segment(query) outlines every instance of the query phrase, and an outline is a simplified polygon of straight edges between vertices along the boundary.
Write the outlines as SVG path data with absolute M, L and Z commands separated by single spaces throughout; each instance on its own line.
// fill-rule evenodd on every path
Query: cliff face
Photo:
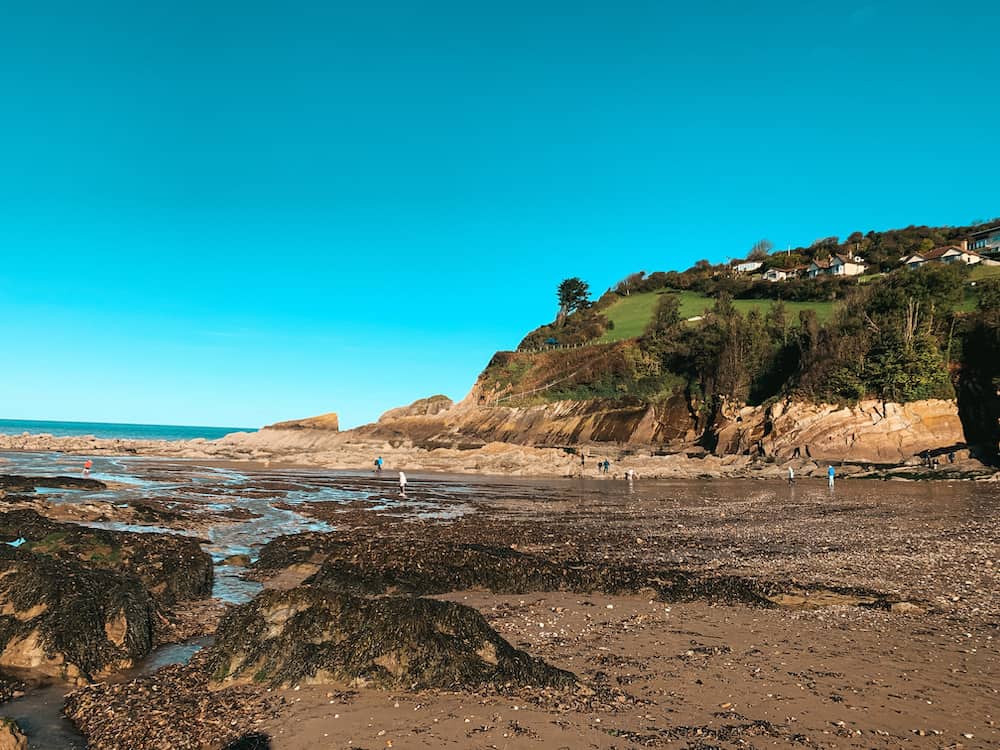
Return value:
M 715 451 L 718 455 L 754 453 L 785 459 L 802 456 L 824 461 L 898 463 L 920 453 L 962 444 L 965 438 L 956 402 L 949 400 L 928 400 L 900 404 L 869 400 L 847 407 L 787 400 L 765 407 L 747 407 L 739 409 L 725 409 L 713 428 L 717 441 Z
M 352 432 L 361 436 L 394 440 L 408 440 L 423 447 L 476 446 L 491 442 L 502 442 L 536 446 L 558 446 L 597 442 L 652 444 L 691 442 L 697 438 L 696 425 L 683 398 L 675 398 L 663 405 L 653 406 L 638 401 L 616 402 L 603 400 L 563 401 L 524 407 L 475 405 L 467 399 L 459 404 L 431 413 L 409 407 L 388 412 L 376 424 L 363 426 Z
M 340 433 L 312 419 L 277 424 L 253 434 L 228 436 L 224 441 L 239 442 L 243 447 L 272 454 L 335 451 L 357 441 L 377 441 L 432 450 L 438 448 L 476 449 L 492 442 L 538 447 L 552 447 L 599 443 L 660 446 L 673 451 L 710 446 L 717 455 L 773 456 L 778 459 L 811 458 L 820 461 L 883 463 L 899 463 L 926 450 L 935 451 L 966 442 L 955 401 L 929 400 L 902 404 L 868 400 L 851 407 L 787 400 L 764 407 L 724 406 L 713 424 L 701 424 L 696 411 L 679 395 L 655 406 L 638 401 L 561 401 L 529 406 L 487 406 L 468 398 L 456 405 L 439 396 L 386 412 L 378 422 Z

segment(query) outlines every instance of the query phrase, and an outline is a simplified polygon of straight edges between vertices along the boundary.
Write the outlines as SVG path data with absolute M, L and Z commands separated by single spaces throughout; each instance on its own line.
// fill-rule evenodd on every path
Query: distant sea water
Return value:
M 13 435 L 20 435 L 26 432 L 33 434 L 49 434 L 60 437 L 92 435 L 99 438 L 174 441 L 201 438 L 212 440 L 233 432 L 255 432 L 256 428 L 140 424 L 114 423 L 0 419 L 0 434 Z

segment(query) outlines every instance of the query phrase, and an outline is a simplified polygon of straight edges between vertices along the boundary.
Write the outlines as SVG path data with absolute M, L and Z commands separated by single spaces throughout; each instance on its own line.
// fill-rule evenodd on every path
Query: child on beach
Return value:
M 400 495 L 404 497 L 406 496 L 406 489 L 407 479 L 405 474 L 402 470 L 399 473 L 399 481 Z

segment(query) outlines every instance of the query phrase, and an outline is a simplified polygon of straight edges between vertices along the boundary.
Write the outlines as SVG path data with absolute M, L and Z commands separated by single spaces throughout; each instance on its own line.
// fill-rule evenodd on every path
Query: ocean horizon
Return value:
M 91 436 L 112 439 L 157 440 L 175 441 L 202 438 L 213 440 L 234 432 L 256 432 L 258 428 L 178 425 L 158 425 L 154 424 L 87 422 L 43 420 L 0 419 L 0 434 L 10 435 L 33 434 L 49 434 L 57 437 L 78 436 Z

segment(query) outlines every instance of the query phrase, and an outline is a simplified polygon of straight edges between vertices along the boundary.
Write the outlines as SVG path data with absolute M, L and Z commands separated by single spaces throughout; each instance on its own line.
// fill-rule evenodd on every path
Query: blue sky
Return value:
M 554 317 L 557 282 L 578 274 L 599 293 L 629 272 L 687 267 L 697 259 L 739 257 L 760 237 L 795 246 L 824 236 L 917 224 L 959 224 L 1000 215 L 998 3 L 719 3 L 675 9 L 665 2 L 238 2 L 42 2 L 5 5 L 0 30 L 0 167 L 0 307 L 6 354 L 0 373 L 0 417 L 254 426 L 336 409 L 348 426 L 433 392 L 462 397 L 495 350 L 513 347 L 527 330 Z

